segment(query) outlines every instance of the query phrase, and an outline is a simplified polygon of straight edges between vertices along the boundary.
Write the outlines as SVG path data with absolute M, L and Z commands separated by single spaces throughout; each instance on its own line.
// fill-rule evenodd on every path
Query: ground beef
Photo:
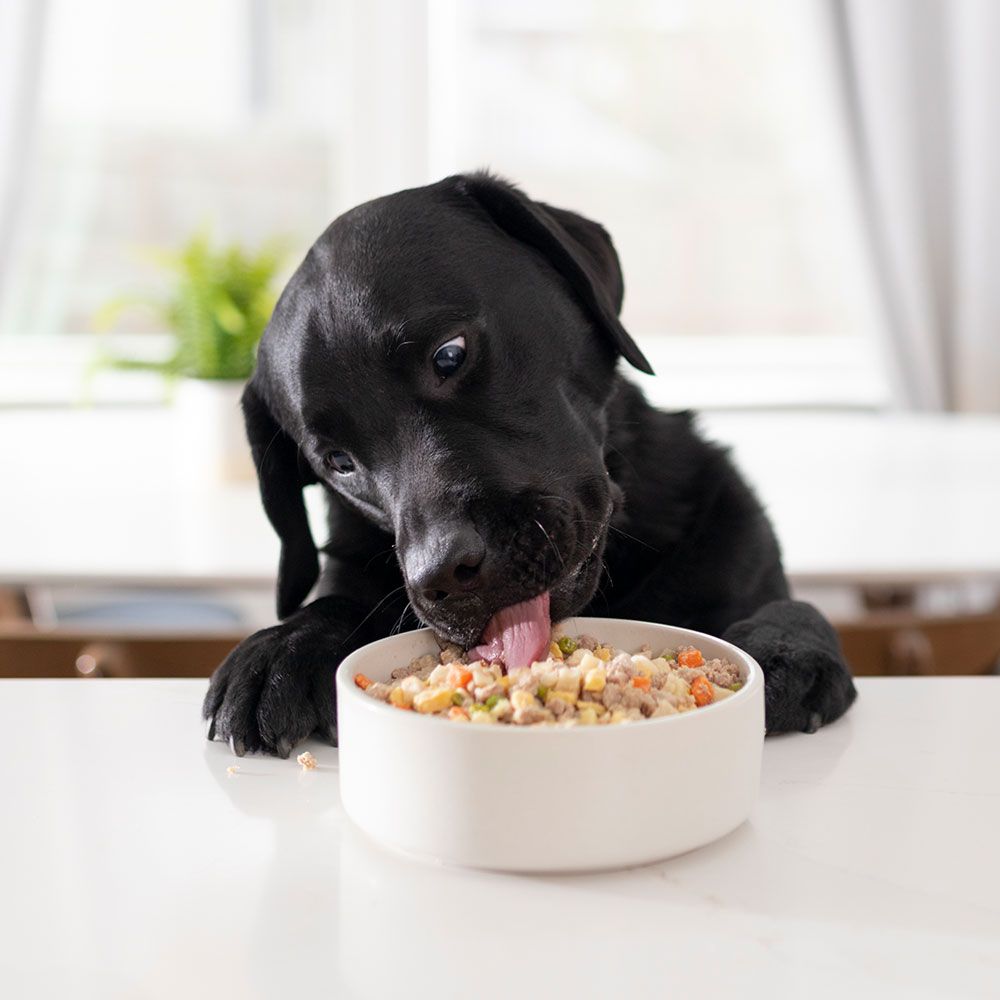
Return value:
M 354 682 L 375 700 L 388 701 L 395 708 L 476 724 L 559 725 L 607 725 L 669 715 L 698 709 L 690 685 L 695 678 L 707 677 L 713 682 L 712 701 L 728 697 L 741 681 L 738 666 L 721 659 L 712 659 L 697 667 L 679 666 L 676 660 L 653 656 L 648 645 L 635 655 L 615 650 L 589 635 L 577 636 L 578 648 L 566 657 L 555 647 L 546 660 L 505 675 L 502 663 L 467 662 L 467 656 L 456 645 L 443 643 L 440 655 L 426 654 L 391 672 L 389 683 L 376 682 L 358 673 Z M 687 646 L 677 656 L 698 663 L 702 653 Z
M 733 663 L 720 659 L 713 659 L 707 661 L 702 669 L 706 677 L 715 684 L 723 688 L 730 688 L 741 681 L 738 667 Z

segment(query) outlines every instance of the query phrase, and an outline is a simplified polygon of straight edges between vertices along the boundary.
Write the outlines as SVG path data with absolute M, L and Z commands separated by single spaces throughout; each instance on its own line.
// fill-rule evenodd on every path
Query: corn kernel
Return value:
M 511 678 L 507 675 L 503 675 L 498 682 L 505 690 L 509 690 L 511 682 Z
M 647 657 L 641 654 L 632 655 L 632 664 L 635 671 L 640 675 L 646 677 L 651 677 L 656 669 L 652 661 Z
M 425 684 L 419 677 L 411 676 L 406 678 L 401 682 L 400 687 L 407 696 L 406 705 L 412 704 L 413 697 L 427 688 Z
M 555 681 L 554 687 L 560 690 L 572 692 L 575 695 L 579 695 L 582 674 L 579 668 L 563 667 L 558 670 L 557 677 Z
M 450 670 L 450 664 L 438 664 L 430 673 L 427 679 L 428 684 L 431 686 L 443 685 L 446 681 Z
M 419 693 L 413 698 L 413 706 L 418 713 L 429 714 L 438 712 L 451 706 L 453 690 L 446 687 L 433 687 Z
M 404 708 L 408 708 L 412 703 L 413 697 L 412 693 L 408 692 L 402 687 L 396 687 L 391 689 L 389 696 L 390 703 L 397 707 Z
M 526 690 L 522 689 L 515 689 L 510 696 L 510 703 L 515 710 L 536 707 L 538 704 L 533 694 Z
M 677 673 L 671 672 L 666 677 L 662 687 L 662 691 L 667 694 L 671 694 L 680 698 L 684 698 L 690 695 L 690 688 L 687 682 Z
M 606 670 L 602 665 L 590 669 L 586 673 L 584 677 L 583 687 L 585 691 L 598 692 L 603 691 L 606 685 Z
M 499 698 L 490 710 L 490 714 L 496 719 L 504 718 L 511 709 L 511 702 L 506 698 Z
M 554 699 L 562 700 L 571 706 L 577 705 L 577 697 L 573 692 L 559 689 L 549 691 L 544 703 L 548 706 Z
M 485 688 L 495 683 L 495 678 L 491 671 L 477 667 L 472 670 L 474 688 L 475 687 Z
M 561 649 L 555 641 L 551 641 L 549 649 L 550 657 L 555 660 L 562 661 L 564 657 Z
M 579 711 L 578 720 L 581 725 L 589 725 L 596 724 L 597 720 L 597 714 L 590 706 Z
M 611 651 L 608 647 L 602 646 L 597 646 L 594 650 L 594 655 L 603 662 L 608 662 L 611 658 Z

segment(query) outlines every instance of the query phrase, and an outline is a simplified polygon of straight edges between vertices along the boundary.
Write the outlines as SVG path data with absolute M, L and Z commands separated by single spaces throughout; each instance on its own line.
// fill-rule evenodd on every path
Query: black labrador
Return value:
M 250 636 L 216 669 L 204 705 L 209 739 L 226 738 L 236 754 L 259 751 L 286 757 L 297 742 L 315 732 L 336 743 L 334 670 L 346 653 L 376 638 L 423 622 L 462 647 L 476 643 L 497 613 L 547 594 L 552 620 L 581 613 L 671 623 L 723 636 L 750 652 L 764 668 L 767 731 L 812 731 L 844 714 L 857 694 L 835 633 L 814 607 L 790 600 L 776 539 L 762 507 L 721 448 L 699 437 L 691 414 L 659 412 L 615 368 L 619 356 L 646 373 L 651 366 L 618 319 L 624 282 L 608 232 L 583 216 L 528 199 L 519 189 L 489 174 L 471 173 L 378 199 L 339 216 L 316 242 L 286 287 L 260 345 L 257 367 L 242 400 L 264 508 L 281 541 L 276 607 L 281 623 Z M 302 490 L 321 483 L 328 506 L 329 542 L 318 551 L 311 535 Z

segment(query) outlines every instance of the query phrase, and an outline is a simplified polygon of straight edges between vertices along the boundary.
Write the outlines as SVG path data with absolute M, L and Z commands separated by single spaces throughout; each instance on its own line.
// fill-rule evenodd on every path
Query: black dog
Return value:
M 282 542 L 277 599 L 280 624 L 245 639 L 215 672 L 204 706 L 209 738 L 227 738 L 236 754 L 261 750 L 283 756 L 314 730 L 335 743 L 334 670 L 342 657 L 365 642 L 422 621 L 463 647 L 476 643 L 497 612 L 548 593 L 553 620 L 578 613 L 658 621 L 723 635 L 752 653 L 764 668 L 768 731 L 813 730 L 845 713 L 856 693 L 833 629 L 811 606 L 790 601 L 775 537 L 760 505 L 722 450 L 698 437 L 690 414 L 657 412 L 615 369 L 618 355 L 645 372 L 650 365 L 617 318 L 624 289 L 617 256 L 606 230 L 579 215 L 532 201 L 506 182 L 473 173 L 369 202 L 336 219 L 309 252 L 282 295 L 260 347 L 257 369 L 242 399 L 265 511 Z M 328 501 L 330 539 L 321 565 L 307 520 L 302 488 L 319 481 Z M 318 597 L 300 608 L 319 578 Z

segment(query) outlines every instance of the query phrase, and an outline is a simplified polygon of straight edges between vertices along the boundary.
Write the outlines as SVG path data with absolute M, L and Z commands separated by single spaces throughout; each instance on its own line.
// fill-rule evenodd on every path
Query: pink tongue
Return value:
M 491 618 L 484 631 L 481 644 L 468 652 L 470 660 L 479 659 L 503 662 L 508 671 L 529 665 L 534 661 L 542 659 L 549 646 L 551 625 L 549 612 L 550 600 L 548 591 L 539 596 L 503 609 Z

